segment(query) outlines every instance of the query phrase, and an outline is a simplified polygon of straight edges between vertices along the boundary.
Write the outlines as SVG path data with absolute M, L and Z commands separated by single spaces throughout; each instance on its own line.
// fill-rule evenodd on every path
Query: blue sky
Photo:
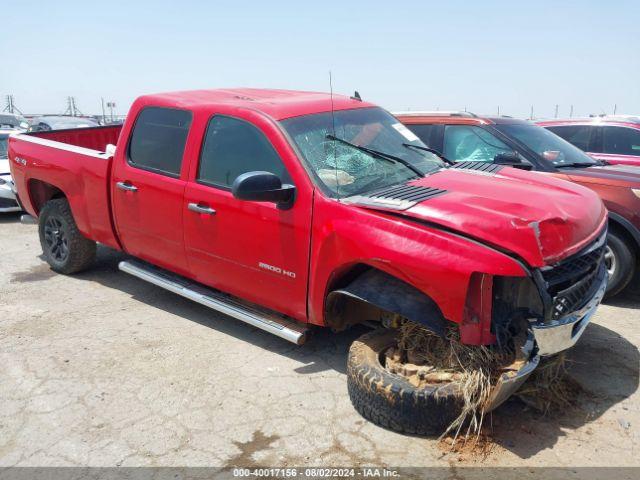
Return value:
M 636 1 L 441 1 L 246 1 L 224 2 L 185 0 L 73 1 L 3 1 L 2 11 L 4 44 L 0 75 L 0 95 L 14 94 L 17 106 L 27 113 L 64 111 L 66 96 L 73 95 L 83 113 L 100 113 L 100 97 L 117 102 L 118 113 L 124 113 L 133 99 L 140 94 L 163 91 L 240 86 L 328 91 L 328 70 L 333 72 L 334 92 L 351 94 L 357 88 L 364 98 L 390 109 L 464 109 L 484 113 L 497 113 L 527 116 L 533 104 L 536 116 L 552 116 L 557 103 L 561 115 L 568 115 L 572 103 L 575 115 L 610 112 L 617 103 L 619 113 L 640 113 L 640 2 Z

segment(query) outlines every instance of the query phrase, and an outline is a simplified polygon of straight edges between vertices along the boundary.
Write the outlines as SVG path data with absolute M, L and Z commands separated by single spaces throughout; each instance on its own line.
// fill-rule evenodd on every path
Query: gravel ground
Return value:
M 491 417 L 493 441 L 483 454 L 450 452 L 435 440 L 399 435 L 368 423 L 351 408 L 346 389 L 345 365 L 348 346 L 361 330 L 336 335 L 321 331 L 300 348 L 118 271 L 117 262 L 124 256 L 101 248 L 96 268 L 71 278 L 53 273 L 41 259 L 36 226 L 20 224 L 16 215 L 0 217 L 0 249 L 2 256 L 0 275 L 0 466 L 117 466 L 231 466 L 235 465 L 314 466 L 374 465 L 379 466 L 563 466 L 640 466 L 640 397 L 638 390 L 640 363 L 640 294 L 628 294 L 601 307 L 572 354 L 572 374 L 585 389 L 577 408 L 542 417 L 514 399 L 501 407 Z

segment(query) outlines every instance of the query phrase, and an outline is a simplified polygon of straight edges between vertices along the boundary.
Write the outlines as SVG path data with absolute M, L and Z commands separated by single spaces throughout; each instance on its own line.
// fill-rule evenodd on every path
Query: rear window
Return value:
M 585 125 L 572 125 L 570 126 L 559 126 L 545 127 L 549 130 L 584 151 L 591 151 L 590 146 L 590 139 L 591 131 L 593 127 Z
M 640 130 L 624 127 L 606 126 L 604 129 L 604 145 L 603 152 L 605 153 L 640 156 Z
M 419 137 L 422 142 L 426 145 L 431 148 L 435 148 L 437 147 L 436 143 L 435 134 L 438 130 L 440 126 L 431 124 L 406 124 L 407 128 L 412 131 L 415 135 Z
M 142 110 L 137 119 L 131 136 L 128 153 L 129 163 L 136 167 L 175 177 L 179 177 L 184 150 L 192 116 L 190 112 L 182 110 L 154 107 L 150 107 Z

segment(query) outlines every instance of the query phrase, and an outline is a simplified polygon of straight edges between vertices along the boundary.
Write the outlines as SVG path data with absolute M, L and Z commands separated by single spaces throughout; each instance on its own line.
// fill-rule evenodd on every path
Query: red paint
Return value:
M 106 126 L 88 128 L 83 128 L 59 130 L 36 132 L 31 133 L 32 136 L 54 141 L 65 143 L 102 152 L 104 152 L 108 144 L 116 145 L 122 128 L 121 124 L 120 125 Z
M 460 337 L 462 342 L 466 344 L 479 345 L 494 343 L 496 340 L 495 335 L 491 332 L 492 312 L 493 276 L 474 272 L 470 279 L 463 320 L 460 326 Z
M 447 319 L 460 324 L 474 308 L 481 319 L 474 328 L 466 321 L 464 338 L 473 343 L 491 343 L 490 320 L 491 278 L 496 275 L 526 276 L 522 261 L 530 267 L 544 266 L 569 256 L 594 238 L 607 217 L 601 202 L 588 189 L 521 171 L 506 168 L 494 177 L 447 169 L 416 182 L 444 189 L 448 192 L 400 213 L 359 207 L 327 197 L 315 187 L 277 121 L 294 116 L 337 110 L 373 106 L 343 96 L 302 92 L 242 89 L 174 93 L 141 97 L 134 103 L 120 134 L 114 159 L 103 158 L 12 138 L 9 143 L 12 173 L 26 210 L 36 216 L 38 212 L 28 186 L 33 179 L 53 185 L 66 194 L 81 231 L 88 237 L 214 287 L 288 315 L 300 321 L 324 326 L 324 301 L 338 277 L 357 265 L 366 264 L 400 278 L 431 297 Z M 290 210 L 279 210 L 272 204 L 236 200 L 229 191 L 199 184 L 195 180 L 202 139 L 209 119 L 215 113 L 235 116 L 251 123 L 264 133 L 283 161 L 296 188 L 296 201 Z M 144 106 L 163 106 L 191 110 L 192 121 L 179 178 L 171 178 L 131 167 L 125 160 L 126 145 L 136 117 Z M 50 134 L 58 140 L 104 147 L 106 132 L 91 129 L 71 137 L 58 132 Z M 196 202 L 217 210 L 212 217 L 187 210 L 187 204 Z M 116 182 L 129 182 L 140 188 L 136 193 L 116 189 Z M 15 161 L 24 158 L 26 166 Z
M 619 119 L 607 119 L 607 117 L 595 117 L 586 119 L 559 119 L 535 122 L 542 127 L 565 126 L 570 126 L 574 125 L 579 126 L 602 127 L 607 126 L 629 128 L 640 132 L 640 123 L 631 121 L 623 121 Z M 631 166 L 640 166 L 640 151 L 638 155 L 625 155 L 612 153 L 587 151 L 588 154 L 596 159 L 603 160 L 611 164 L 617 164 Z M 601 134 L 598 142 L 602 144 Z
M 541 172 L 547 179 L 551 177 L 572 182 L 595 191 L 599 196 L 608 210 L 630 222 L 640 238 L 640 199 L 631 190 L 640 188 L 640 169 L 630 165 L 608 165 L 585 168 L 559 169 L 552 168 L 547 172 Z M 560 243 L 571 238 L 573 234 L 570 230 L 576 228 L 585 230 L 575 232 L 579 238 L 589 229 L 573 223 L 567 223 L 568 231 L 562 224 L 564 206 L 559 203 L 560 199 L 555 196 L 550 200 L 534 196 L 528 204 L 528 208 L 540 208 L 539 216 L 543 211 L 551 213 L 553 208 L 560 207 L 555 213 L 560 213 L 548 226 L 547 234 L 552 242 L 553 235 L 562 235 Z M 495 120 L 490 117 L 467 116 L 455 117 L 435 115 L 398 115 L 397 118 L 406 125 L 462 125 L 491 126 Z M 531 174 L 521 170 L 503 169 L 499 175 L 516 176 L 530 184 Z M 588 215 L 590 208 L 593 216 L 600 216 L 600 209 L 590 204 L 585 204 L 581 214 Z M 569 121 L 549 121 L 537 123 L 543 126 L 555 124 L 564 124 Z M 558 188 L 571 189 L 566 183 L 556 183 Z M 423 209 L 433 206 L 430 202 L 419 206 Z M 519 199 L 513 191 L 508 198 Z M 553 247 L 545 249 L 553 257 Z M 495 213 L 502 215 L 502 211 Z M 566 212 L 574 210 L 570 208 Z

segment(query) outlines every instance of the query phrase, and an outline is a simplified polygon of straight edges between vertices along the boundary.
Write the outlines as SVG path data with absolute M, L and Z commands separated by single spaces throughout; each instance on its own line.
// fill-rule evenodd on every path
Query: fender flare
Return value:
M 345 312 L 350 299 L 368 304 L 385 311 L 399 315 L 411 321 L 424 325 L 437 335 L 444 336 L 447 322 L 437 304 L 429 297 L 411 285 L 391 275 L 376 269 L 370 269 L 360 275 L 345 287 L 330 292 L 327 297 L 325 313 L 326 323 L 335 328 L 337 324 L 343 327 L 359 322 L 344 323 L 337 321 Z
M 617 223 L 629 233 L 633 239 L 635 243 L 637 248 L 640 248 L 640 230 L 633 225 L 630 221 L 618 214 L 614 212 L 609 211 L 608 215 L 609 219 L 614 221 Z

